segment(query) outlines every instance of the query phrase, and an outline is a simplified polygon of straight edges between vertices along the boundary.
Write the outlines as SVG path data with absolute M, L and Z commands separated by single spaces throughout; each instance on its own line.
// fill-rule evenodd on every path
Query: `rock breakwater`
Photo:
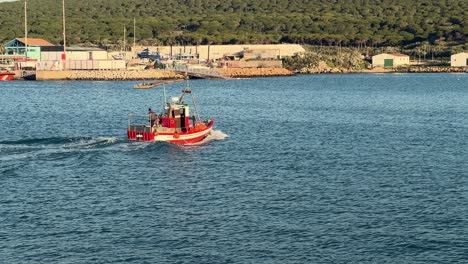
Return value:
M 150 70 L 124 71 L 120 70 L 114 71 L 89 71 L 87 70 L 73 71 L 36 71 L 36 80 L 153 80 L 158 79 L 162 80 L 167 79 L 183 79 L 183 75 L 171 71 L 165 70 Z

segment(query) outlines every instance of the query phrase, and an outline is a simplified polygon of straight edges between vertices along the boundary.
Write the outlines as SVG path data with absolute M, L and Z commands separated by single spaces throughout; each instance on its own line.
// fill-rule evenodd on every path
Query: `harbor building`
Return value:
M 28 38 L 27 40 L 24 38 L 15 38 L 4 45 L 4 54 L 0 56 L 0 60 L 2 65 L 8 65 L 8 68 L 23 69 L 34 69 L 37 61 L 40 61 L 41 57 L 41 50 L 46 47 L 53 47 L 54 45 L 46 40 L 39 38 Z
M 63 46 L 45 47 L 41 53 L 41 61 L 37 62 L 36 67 L 37 70 L 56 71 L 65 69 L 70 70 L 124 70 L 126 67 L 124 60 L 119 60 L 109 59 L 108 52 L 105 50 L 95 47 L 84 47 L 74 46 L 66 48 L 66 60 L 61 59 L 64 52 Z
M 51 47 L 56 45 L 51 43 L 46 40 L 38 38 L 27 38 L 27 57 L 30 59 L 34 59 L 41 60 L 40 55 L 42 47 Z M 25 57 L 26 47 L 26 38 L 16 38 L 4 45 L 4 55 L 9 56 L 16 56 L 14 57 L 20 56 Z
M 15 38 L 4 46 L 5 53 L 0 56 L 0 65 L 6 65 L 9 69 L 47 70 L 51 70 L 55 71 L 67 69 L 68 70 L 122 70 L 126 68 L 125 61 L 110 59 L 107 51 L 96 47 L 66 47 L 66 59 L 65 61 L 64 47 L 55 45 L 46 40 L 38 38 Z M 27 45 L 27 54 L 26 52 Z
M 372 57 L 372 66 L 375 67 L 384 67 L 389 68 L 401 66 L 410 64 L 409 57 L 409 56 L 404 54 L 398 53 L 389 54 L 385 53 L 381 53 L 383 54 L 379 54 Z
M 272 59 L 280 59 L 283 57 L 292 56 L 296 54 L 305 52 L 305 49 L 301 45 L 295 44 L 269 44 L 265 45 L 255 44 L 245 44 L 243 45 L 208 45 L 186 46 L 136 46 L 132 47 L 132 53 L 135 54 L 139 53 L 145 50 L 152 54 L 159 54 L 163 57 L 168 57 L 172 58 L 177 57 L 194 57 L 202 61 L 213 61 L 221 59 L 227 55 L 239 54 L 240 55 L 251 58 Z
M 454 67 L 464 67 L 468 66 L 468 54 L 467 52 L 464 52 L 460 53 L 451 55 L 451 66 Z

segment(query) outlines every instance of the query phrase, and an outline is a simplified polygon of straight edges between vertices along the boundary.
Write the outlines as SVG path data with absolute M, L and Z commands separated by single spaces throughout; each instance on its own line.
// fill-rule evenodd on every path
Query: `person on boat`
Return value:
M 151 108 L 149 108 L 148 111 L 149 119 L 151 126 L 152 128 L 156 119 L 156 114 L 153 112 Z
M 160 123 L 161 119 L 160 121 L 160 116 L 158 115 L 156 115 L 156 120 L 155 118 L 156 124 L 155 122 L 156 127 L 158 127 Z

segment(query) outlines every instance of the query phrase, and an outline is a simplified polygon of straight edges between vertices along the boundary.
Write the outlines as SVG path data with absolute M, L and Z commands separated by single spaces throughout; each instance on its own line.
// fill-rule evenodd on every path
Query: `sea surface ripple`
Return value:
M 102 82 L 0 82 L 0 263 L 468 263 L 468 74 L 355 74 L 351 75 L 313 75 L 278 78 L 231 80 L 195 80 L 191 83 L 202 117 L 216 118 L 215 132 L 201 144 L 184 146 L 162 143 L 129 142 L 126 138 L 127 116 L 130 112 L 144 115 L 149 107 L 161 111 L 162 89 L 134 90 L 130 81 Z M 171 96 L 178 96 L 184 84 L 174 83 L 164 87 Z

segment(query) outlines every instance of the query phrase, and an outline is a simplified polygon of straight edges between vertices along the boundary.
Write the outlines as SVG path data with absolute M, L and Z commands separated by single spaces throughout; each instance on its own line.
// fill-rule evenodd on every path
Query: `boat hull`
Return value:
M 16 73 L 10 72 L 0 72 L 0 81 L 9 81 L 13 79 L 15 74 Z
M 146 129 L 139 130 L 135 130 L 130 128 L 127 131 L 127 136 L 129 140 L 140 141 L 157 141 L 170 142 L 176 144 L 191 144 L 199 142 L 206 138 L 212 130 L 214 124 L 214 120 L 212 120 L 205 128 L 201 130 L 197 130 L 193 129 L 186 132 L 179 132 L 181 133 L 173 132 L 165 132 L 167 133 L 159 132 L 153 132 L 150 127 L 146 127 Z

